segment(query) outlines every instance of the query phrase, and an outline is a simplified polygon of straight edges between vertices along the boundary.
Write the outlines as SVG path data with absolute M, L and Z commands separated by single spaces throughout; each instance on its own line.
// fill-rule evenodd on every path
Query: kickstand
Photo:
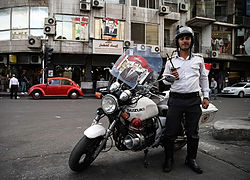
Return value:
M 146 149 L 144 151 L 144 168 L 147 168 L 149 164 L 148 159 L 147 161 L 147 156 L 149 151 L 150 150 Z

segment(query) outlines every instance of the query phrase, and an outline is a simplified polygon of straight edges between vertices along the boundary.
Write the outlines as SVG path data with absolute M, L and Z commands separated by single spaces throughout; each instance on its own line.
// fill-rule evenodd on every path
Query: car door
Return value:
M 72 82 L 68 80 L 62 80 L 62 84 L 61 88 L 62 94 L 66 96 L 68 91 L 72 86 Z
M 46 95 L 51 96 L 55 96 L 60 95 L 61 91 L 60 93 L 61 81 L 58 79 L 53 79 L 48 81 L 46 91 Z
M 244 90 L 245 88 L 245 95 L 250 95 L 250 84 L 249 83 L 245 86 Z

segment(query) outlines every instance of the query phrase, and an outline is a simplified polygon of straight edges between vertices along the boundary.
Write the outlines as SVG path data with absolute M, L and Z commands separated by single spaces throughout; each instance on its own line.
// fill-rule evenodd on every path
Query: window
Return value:
M 51 80 L 50 82 L 49 80 L 49 85 L 60 85 L 60 80 Z
M 135 23 L 131 23 L 131 38 L 134 42 L 136 44 L 143 44 L 158 45 L 158 25 L 152 24 L 147 24 Z
M 57 15 L 55 16 L 57 21 L 56 30 L 57 34 L 56 39 L 79 40 L 88 40 L 88 26 L 89 18 L 87 17 L 79 16 L 61 15 Z
M 0 30 L 9 30 L 10 28 L 10 10 L 11 10 L 9 7 L 8 9 L 4 9 L 0 10 L 0 23 L 1 21 L 0 26 Z
M 170 30 L 168 29 L 164 29 L 164 47 L 170 46 Z
M 232 53 L 231 49 L 232 29 L 227 27 L 215 25 L 212 28 L 212 41 L 211 39 L 212 46 L 212 50 L 218 51 L 220 53 L 230 54 Z
M 66 80 L 62 80 L 62 85 L 72 85 L 72 83 L 70 81 Z
M 106 2 L 113 3 L 121 4 L 125 4 L 125 0 L 105 0 Z
M 48 16 L 48 7 L 16 7 L 11 9 L 12 8 L 2 9 L 0 11 L 0 40 L 21 39 L 28 39 L 28 36 L 31 35 L 37 36 L 41 36 L 45 38 L 45 35 L 43 34 L 44 18 Z
M 94 35 L 95 39 L 105 39 L 120 40 L 124 40 L 124 33 L 125 23 L 124 21 L 120 21 L 117 19 L 106 18 L 102 19 L 98 18 L 95 18 L 95 30 Z
M 131 0 L 131 6 L 136 6 L 146 8 L 151 8 L 153 9 L 158 8 L 159 4 L 158 6 L 158 1 L 156 0 Z

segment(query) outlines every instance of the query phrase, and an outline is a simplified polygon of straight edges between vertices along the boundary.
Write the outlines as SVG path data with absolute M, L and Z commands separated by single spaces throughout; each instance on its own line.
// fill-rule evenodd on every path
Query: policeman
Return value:
M 185 129 L 187 137 L 187 154 L 185 164 L 197 173 L 201 174 L 203 172 L 196 162 L 196 158 L 199 140 L 198 131 L 198 125 L 200 117 L 202 113 L 200 105 L 201 103 L 203 108 L 208 108 L 209 102 L 209 83 L 208 78 L 205 72 L 204 60 L 202 57 L 194 55 L 191 51 L 194 41 L 194 35 L 193 30 L 189 27 L 180 27 L 177 31 L 176 37 L 175 37 L 177 49 L 177 55 L 173 57 L 171 62 L 167 61 L 163 75 L 166 74 L 171 74 L 176 77 L 176 81 L 171 85 L 169 98 L 168 103 L 168 110 L 166 126 L 165 141 L 164 149 L 165 153 L 165 161 L 163 165 L 163 172 L 171 172 L 173 165 L 173 160 L 174 142 L 178 134 L 179 127 L 181 126 L 181 121 L 185 115 Z M 201 100 L 199 93 L 201 89 L 203 96 L 203 100 Z

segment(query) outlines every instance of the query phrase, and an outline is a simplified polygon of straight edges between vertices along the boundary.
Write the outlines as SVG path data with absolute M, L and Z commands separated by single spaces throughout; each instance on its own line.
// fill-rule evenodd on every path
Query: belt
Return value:
M 170 97 L 178 98 L 189 99 L 187 98 L 199 97 L 199 95 L 200 97 L 199 92 L 185 93 L 170 92 Z

